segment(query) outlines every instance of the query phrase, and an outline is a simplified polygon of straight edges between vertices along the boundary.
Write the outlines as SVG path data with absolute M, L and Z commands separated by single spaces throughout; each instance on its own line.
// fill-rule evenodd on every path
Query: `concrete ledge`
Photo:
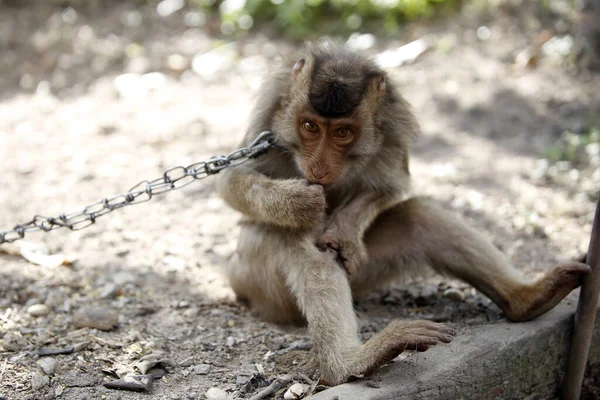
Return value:
M 526 323 L 512 323 L 504 322 L 467 328 L 457 333 L 453 343 L 431 349 L 424 353 L 414 354 L 401 361 L 383 368 L 369 380 L 362 380 L 338 386 L 314 395 L 311 399 L 318 400 L 355 400 L 478 399 L 538 399 L 555 398 L 563 375 L 574 316 L 575 302 L 564 302 L 546 315 Z M 594 337 L 589 359 L 591 363 L 600 363 L 600 314 L 596 319 Z M 369 387 L 366 383 L 377 384 L 378 388 Z

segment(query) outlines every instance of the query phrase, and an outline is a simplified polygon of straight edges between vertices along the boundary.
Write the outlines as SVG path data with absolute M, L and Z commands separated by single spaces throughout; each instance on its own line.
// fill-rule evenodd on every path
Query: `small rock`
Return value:
M 37 361 L 37 363 L 45 374 L 48 375 L 52 375 L 55 371 L 58 364 L 57 360 L 51 357 L 46 357 L 48 358 L 42 358 Z
M 100 299 L 111 299 L 116 297 L 118 293 L 118 289 L 117 285 L 113 283 L 109 283 L 104 286 L 101 290 L 99 295 Z
M 130 375 L 118 380 L 104 383 L 104 387 L 111 389 L 124 390 L 131 391 L 135 391 L 139 392 L 148 391 L 151 385 L 153 379 L 151 375 Z
M 18 351 L 28 345 L 28 341 L 19 334 L 12 332 L 7 332 L 3 338 L 2 345 L 6 351 Z
M 173 54 L 168 56 L 167 61 L 167 67 L 171 70 L 175 72 L 181 72 L 189 68 L 190 64 L 189 60 L 185 57 L 179 54 Z
M 238 373 L 236 376 L 236 386 L 242 386 L 249 382 L 253 375 L 254 374 L 250 373 L 242 372 L 243 373 Z
M 182 300 L 183 301 L 179 301 L 176 305 L 176 308 L 182 309 L 183 308 L 187 308 L 191 305 L 190 304 L 188 301 Z
M 114 329 L 118 323 L 118 316 L 115 311 L 99 306 L 86 306 L 74 312 L 73 319 L 74 326 L 83 327 L 87 327 L 107 331 Z
M 32 374 L 31 383 L 31 385 L 33 390 L 38 390 L 44 387 L 49 384 L 50 381 L 48 377 L 37 371 Z
M 226 338 L 226 346 L 230 348 L 235 344 L 235 338 L 230 336 Z
M 291 386 L 288 389 L 284 395 L 284 399 L 287 400 L 291 400 L 298 399 L 302 398 L 305 392 L 305 388 L 304 384 L 296 383 Z
M 29 307 L 28 306 L 27 312 L 28 314 L 34 317 L 38 317 L 47 315 L 51 312 L 50 311 L 49 307 L 44 304 L 35 304 Z
M 454 288 L 450 288 L 446 290 L 445 290 L 442 296 L 456 302 L 462 302 L 465 300 L 465 296 L 463 292 L 458 289 Z
M 209 389 L 206 393 L 206 400 L 229 400 L 229 398 L 226 392 L 222 389 L 213 387 Z
M 183 315 L 188 318 L 193 318 L 197 317 L 199 311 L 198 308 L 194 307 L 186 309 L 183 313 Z
M 198 374 L 199 375 L 206 375 L 210 372 L 211 368 L 211 366 L 207 364 L 201 364 L 194 366 L 194 373 Z

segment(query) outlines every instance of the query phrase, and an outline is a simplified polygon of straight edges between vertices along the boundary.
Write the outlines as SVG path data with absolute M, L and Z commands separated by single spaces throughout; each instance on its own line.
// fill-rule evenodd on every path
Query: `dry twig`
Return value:
M 7 359 L 5 359 L 1 370 L 0 371 L 0 382 L 1 384 L 2 380 L 6 367 L 7 363 Z
M 285 387 L 292 382 L 293 378 L 291 375 L 285 375 L 285 376 L 278 378 L 274 381 L 266 388 L 262 391 L 251 397 L 249 400 L 261 400 L 276 393 L 276 392 Z

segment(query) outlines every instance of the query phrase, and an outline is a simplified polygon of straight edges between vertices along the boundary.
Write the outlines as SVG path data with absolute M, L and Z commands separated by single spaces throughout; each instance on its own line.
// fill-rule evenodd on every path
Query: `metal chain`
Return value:
M 208 161 L 197 162 L 186 167 L 178 166 L 169 169 L 163 173 L 162 177 L 149 181 L 145 180 L 140 182 L 125 193 L 103 199 L 97 202 L 87 205 L 83 210 L 67 214 L 62 214 L 57 217 L 47 217 L 39 215 L 34 216 L 30 221 L 15 226 L 12 230 L 0 231 L 0 245 L 24 238 L 25 234 L 41 230 L 47 232 L 64 227 L 74 231 L 83 229 L 95 223 L 97 218 L 123 207 L 148 201 L 154 196 L 184 187 L 196 180 L 202 179 L 215 174 L 226 168 L 239 165 L 266 152 L 269 148 L 274 146 L 274 134 L 270 131 L 264 131 L 247 147 L 238 149 L 226 156 L 213 157 Z

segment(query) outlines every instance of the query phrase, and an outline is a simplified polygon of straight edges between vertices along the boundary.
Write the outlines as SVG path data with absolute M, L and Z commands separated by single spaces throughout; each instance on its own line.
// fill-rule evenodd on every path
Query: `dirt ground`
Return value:
M 113 212 L 85 230 L 30 234 L 26 243 L 0 246 L 0 399 L 139 399 L 148 395 L 103 388 L 102 383 L 145 370 L 158 360 L 154 373 L 167 375 L 153 382 L 149 395 L 157 399 L 204 399 L 209 387 L 222 388 L 234 398 L 248 398 L 272 379 L 299 368 L 307 360 L 308 338 L 303 328 L 281 327 L 261 321 L 236 300 L 219 272 L 235 247 L 238 216 L 214 195 L 210 178 L 142 204 Z M 269 39 L 257 33 L 228 44 L 211 37 L 195 26 L 199 16 L 184 9 L 167 17 L 158 16 L 154 7 L 134 7 L 134 1 L 100 8 L 56 9 L 39 1 L 27 7 L 0 6 L 0 228 L 7 229 L 38 214 L 56 216 L 126 190 L 142 180 L 158 178 L 167 167 L 189 164 L 231 151 L 242 137 L 253 96 L 264 73 L 294 43 Z M 519 55 L 532 48 L 549 27 L 500 14 L 475 18 L 464 17 L 436 26 L 412 25 L 401 42 L 377 40 L 366 52 L 375 55 L 424 36 L 434 46 L 414 62 L 389 69 L 422 122 L 423 134 L 414 149 L 411 167 L 417 193 L 430 195 L 480 229 L 526 273 L 534 275 L 587 249 L 600 173 L 597 163 L 575 169 L 566 163 L 550 166 L 541 159 L 543 151 L 567 129 L 581 134 L 600 122 L 600 77 L 566 68 L 549 55 L 538 54 L 535 67 L 524 66 Z M 356 302 L 363 336 L 367 338 L 394 318 L 428 318 L 452 323 L 459 334 L 466 326 L 493 323 L 503 316 L 488 300 L 463 283 L 434 280 L 400 284 Z M 80 312 L 102 306 L 95 320 L 85 321 Z M 50 348 L 70 353 L 39 357 Z M 116 323 L 118 327 L 105 331 L 97 328 Z M 551 35 L 563 36 L 560 26 Z M 363 35 L 355 43 L 369 43 Z

